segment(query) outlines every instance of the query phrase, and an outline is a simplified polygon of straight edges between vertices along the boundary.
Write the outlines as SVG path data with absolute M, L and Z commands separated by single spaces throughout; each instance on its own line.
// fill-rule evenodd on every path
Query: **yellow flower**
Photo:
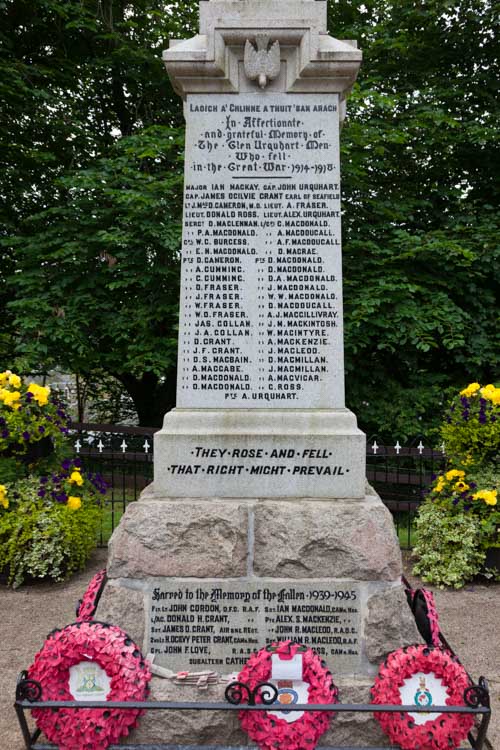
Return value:
M 434 492 L 440 493 L 443 489 L 445 485 L 445 481 L 443 476 L 441 474 L 437 479 L 437 483 L 435 487 L 434 488 Z
M 449 470 L 445 475 L 446 479 L 450 481 L 451 480 L 455 478 L 462 479 L 464 478 L 465 474 L 465 472 L 461 470 Z
M 4 371 L 5 372 L 0 373 L 0 386 L 1 386 L 5 385 L 8 381 L 11 374 L 12 373 L 8 370 Z
M 463 492 L 471 488 L 470 487 L 470 486 L 463 481 L 459 480 L 454 486 L 454 489 L 459 490 L 457 491 Z
M 17 375 L 12 373 L 9 377 L 8 381 L 10 385 L 17 389 L 21 387 L 21 378 Z
M 484 500 L 485 503 L 492 506 L 497 504 L 497 490 L 481 490 L 472 495 L 473 499 L 478 500 Z
M 48 402 L 48 398 L 50 394 L 50 388 L 46 387 L 40 386 L 34 383 L 30 383 L 28 387 L 28 392 L 32 393 L 34 398 L 40 406 L 45 406 Z
M 500 388 L 496 388 L 494 392 L 490 395 L 490 399 L 494 405 L 499 405 L 500 403 Z
M 495 387 L 493 384 L 488 384 L 481 389 L 481 395 L 486 399 L 492 401 L 496 405 L 500 404 L 500 388 Z
M 76 496 L 69 496 L 67 502 L 67 507 L 71 510 L 76 510 L 80 509 L 82 504 L 80 498 Z
M 70 483 L 73 483 L 78 485 L 78 487 L 82 485 L 84 481 L 79 471 L 73 471 L 69 478 Z
M 480 388 L 481 387 L 479 383 L 475 382 L 470 384 L 469 385 L 469 386 L 461 391 L 460 390 L 460 395 L 463 396 L 469 397 L 475 395 Z
M 481 395 L 485 398 L 490 398 L 489 394 L 495 391 L 496 389 L 494 385 L 493 384 L 489 384 L 480 389 Z
M 7 488 L 3 485 L 0 484 L 0 503 L 4 508 L 8 508 L 9 504 L 9 502 L 7 496 Z
M 8 406 L 16 410 L 20 408 L 21 404 L 19 403 L 21 396 L 20 391 L 6 391 L 4 390 L 1 397 L 3 402 Z

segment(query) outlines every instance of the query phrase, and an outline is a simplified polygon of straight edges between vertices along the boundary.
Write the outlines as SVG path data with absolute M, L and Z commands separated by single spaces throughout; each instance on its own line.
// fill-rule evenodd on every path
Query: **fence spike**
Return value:
M 147 439 L 146 439 L 143 446 L 145 452 L 147 455 L 150 447 L 150 445 Z
M 445 454 L 445 449 L 446 447 L 445 442 L 443 442 L 440 447 L 443 454 Z
M 97 443 L 97 447 L 98 449 L 101 454 L 104 448 L 104 444 L 103 444 L 101 439 L 100 438 L 98 445 Z
M 124 439 L 123 440 L 120 446 L 122 450 L 122 451 L 124 454 L 127 448 L 127 444 Z
M 375 455 L 377 454 L 377 451 L 379 447 L 375 439 L 372 445 L 372 450 Z
M 395 446 L 394 447 L 396 451 L 396 452 L 398 456 L 401 450 L 401 444 L 400 446 L 399 441 L 397 441 Z
M 79 453 L 82 446 L 79 439 L 77 439 L 77 440 L 75 443 L 75 449 L 77 453 Z
M 421 439 L 417 447 L 417 448 L 421 456 L 424 449 L 424 444 L 423 446 Z

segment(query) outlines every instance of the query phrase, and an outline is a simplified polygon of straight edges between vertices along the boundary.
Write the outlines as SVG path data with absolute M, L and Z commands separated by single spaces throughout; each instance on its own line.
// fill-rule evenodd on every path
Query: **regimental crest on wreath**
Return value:
M 281 65 L 279 41 L 275 41 L 268 50 L 270 38 L 265 34 L 257 34 L 255 38 L 257 50 L 249 40 L 246 40 L 244 56 L 244 68 L 246 76 L 251 80 L 257 80 L 260 88 L 264 89 L 269 81 L 275 79 L 279 74 Z
M 82 661 L 70 667 L 69 672 L 69 683 L 70 691 L 75 700 L 81 700 L 85 701 L 94 700 L 106 700 L 110 690 L 110 679 L 104 670 L 96 663 L 92 661 Z
M 426 678 L 422 675 L 419 680 L 419 687 L 415 694 L 414 699 L 415 705 L 419 707 L 428 707 L 432 706 L 433 701 L 431 692 L 428 689 L 426 683 Z

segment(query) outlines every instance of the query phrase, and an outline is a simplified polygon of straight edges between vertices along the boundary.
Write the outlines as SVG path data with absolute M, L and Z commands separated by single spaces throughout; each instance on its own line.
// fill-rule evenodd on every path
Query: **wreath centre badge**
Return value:
M 431 673 L 427 674 L 419 672 L 404 680 L 400 688 L 401 703 L 404 705 L 414 705 L 420 707 L 442 706 L 447 704 L 449 693 L 442 680 Z M 430 715 L 432 712 L 427 713 L 409 713 L 416 724 L 421 725 L 426 723 L 431 718 L 436 718 Z
M 83 701 L 101 700 L 106 701 L 110 692 L 111 682 L 110 678 L 104 670 L 95 661 L 82 661 L 69 668 L 69 689 L 74 700 Z
M 280 710 L 270 711 L 268 713 L 284 720 L 288 723 L 293 723 L 304 715 L 304 711 L 294 711 L 286 710 L 287 706 L 309 702 L 309 684 L 303 680 L 303 660 L 301 652 L 291 658 L 287 658 L 279 654 L 271 655 L 272 669 L 270 682 L 277 688 L 278 695 L 274 705 L 281 706 Z

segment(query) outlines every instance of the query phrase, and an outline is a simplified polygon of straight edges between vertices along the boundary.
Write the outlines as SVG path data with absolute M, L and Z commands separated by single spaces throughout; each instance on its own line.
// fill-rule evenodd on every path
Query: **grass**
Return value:
M 416 542 L 416 531 L 414 527 L 415 526 L 411 526 L 409 536 L 407 527 L 402 527 L 400 526 L 397 530 L 399 542 L 401 548 L 406 550 L 411 549 L 415 546 Z
M 114 491 L 111 497 L 107 499 L 104 510 L 104 515 L 99 536 L 98 542 L 100 546 L 105 546 L 109 540 L 114 529 L 117 527 L 127 505 L 137 499 L 133 490 L 121 490 L 118 492 Z

